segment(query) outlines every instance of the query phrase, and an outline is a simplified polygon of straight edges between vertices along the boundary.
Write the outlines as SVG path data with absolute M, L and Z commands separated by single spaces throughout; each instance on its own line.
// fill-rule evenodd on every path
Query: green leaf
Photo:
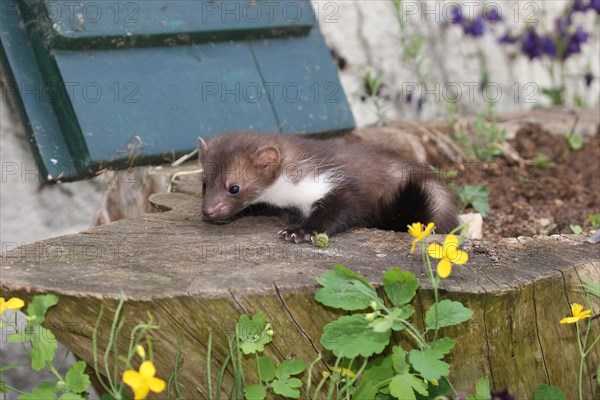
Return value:
M 492 397 L 490 389 L 490 382 L 488 377 L 482 377 L 477 381 L 476 386 L 476 399 L 479 400 L 491 400 Z
M 78 394 L 72 393 L 69 392 L 62 395 L 59 399 L 60 400 L 85 400 L 87 399 Z
M 262 380 L 268 382 L 274 379 L 276 375 L 276 367 L 272 360 L 267 356 L 263 356 L 259 358 L 258 364 L 260 372 L 260 376 Z
M 383 282 L 386 295 L 395 306 L 401 306 L 410 302 L 413 298 L 419 286 L 419 282 L 415 275 L 407 271 L 403 271 L 396 267 L 389 269 L 384 273 Z
M 70 366 L 67 372 L 65 377 L 65 381 L 69 389 L 74 393 L 81 393 L 86 391 L 90 385 L 90 379 L 88 375 L 84 372 L 87 364 L 83 361 L 78 361 Z
M 393 363 L 392 356 L 381 356 L 376 358 L 369 362 L 367 366 L 363 372 L 361 377 L 361 381 L 369 381 L 380 382 L 391 378 L 394 374 Z
M 237 327 L 239 333 L 240 347 L 244 354 L 250 354 L 263 351 L 264 350 L 264 346 L 272 341 L 272 337 L 268 335 L 266 327 L 267 323 L 265 313 L 259 312 L 251 318 L 247 315 L 240 316 Z
M 296 375 L 304 371 L 306 367 L 306 365 L 304 361 L 297 359 L 292 359 L 290 360 L 284 360 L 279 366 L 276 371 L 276 377 L 281 380 L 284 380 L 288 378 L 293 375 Z
M 449 353 L 452 349 L 455 346 L 456 342 L 449 338 L 445 337 L 437 340 L 433 343 L 432 348 L 435 352 L 440 355 L 439 359 L 440 358 Z
M 266 390 L 265 389 L 262 385 L 258 384 L 254 384 L 244 388 L 244 392 L 246 400 L 262 400 L 266 398 L 267 394 Z
M 579 150 L 583 147 L 584 141 L 583 136 L 580 134 L 575 133 L 567 135 L 567 139 L 570 148 L 575 151 Z
M 546 384 L 542 384 L 535 390 L 534 395 L 534 400 L 566 400 L 566 396 L 561 390 L 561 389 L 555 386 L 550 386 Z
M 340 265 L 336 265 L 333 270 L 325 271 L 322 275 L 317 278 L 317 282 L 324 287 L 319 289 L 315 295 L 315 300 L 327 306 L 344 309 L 349 311 L 366 309 L 370 304 L 374 298 L 378 298 L 377 293 L 369 283 L 362 277 L 345 268 Z
M 380 389 L 377 387 L 378 384 L 379 383 L 371 380 L 366 380 L 362 379 L 360 384 L 352 394 L 352 398 L 357 399 L 375 399 Z
M 396 373 L 401 375 L 408 373 L 410 367 L 406 361 L 406 352 L 402 347 L 398 346 L 394 346 L 392 352 L 391 360 L 392 360 L 393 369 Z
M 427 384 L 417 377 L 410 374 L 396 375 L 391 381 L 389 386 L 391 395 L 398 399 L 405 400 L 416 400 L 415 392 L 416 392 L 424 396 L 428 396 Z
M 323 334 L 321 337 L 321 344 L 337 356 L 343 356 L 349 358 L 353 358 L 359 356 L 368 357 L 382 352 L 389 342 L 391 333 L 391 330 L 379 333 L 374 331 L 369 327 L 369 323 L 365 318 L 365 314 L 355 314 L 348 316 L 344 316 L 325 325 Z
M 288 378 L 286 382 L 287 382 L 288 386 L 292 388 L 299 388 L 302 386 L 302 382 L 300 379 L 292 377 L 293 378 Z
M 576 235 L 583 233 L 583 228 L 579 225 L 569 225 L 570 228 L 573 234 L 578 234 Z
M 25 331 L 22 331 L 17 333 L 13 334 L 8 337 L 8 342 L 11 343 L 23 343 L 31 341 L 34 336 L 30 333 L 26 333 Z
M 31 361 L 31 368 L 35 371 L 39 371 L 45 367 L 46 363 L 50 363 L 53 361 L 57 347 L 57 342 L 53 333 L 49 330 L 38 325 L 35 340 L 32 340 L 32 346 L 29 352 Z
M 438 308 L 439 324 L 440 328 L 459 324 L 468 320 L 473 316 L 473 312 L 469 309 L 459 302 L 448 300 L 444 300 L 436 304 L 435 304 L 427 311 L 425 321 L 426 319 L 427 328 L 431 330 L 435 328 L 435 309 Z
M 51 400 L 56 399 L 57 388 L 55 383 L 48 382 L 44 382 L 41 384 L 30 393 L 22 394 L 24 395 L 19 396 L 18 400 L 40 400 L 42 399 L 47 400 Z
M 44 322 L 47 310 L 57 304 L 59 300 L 57 296 L 52 294 L 48 294 L 44 295 L 37 295 L 33 297 L 32 301 L 28 305 L 27 310 L 28 322 L 36 322 L 40 324 Z
M 296 380 L 296 378 L 290 378 L 285 380 L 279 379 L 275 379 L 271 385 L 275 393 L 285 397 L 292 398 L 300 398 L 300 391 L 296 387 L 292 387 L 288 381 L 293 379 Z
M 411 305 L 406 305 L 400 308 L 398 307 L 393 308 L 392 312 L 384 317 L 380 317 L 371 322 L 369 325 L 374 331 L 380 333 L 385 332 L 391 329 L 398 331 L 404 329 L 404 325 L 402 324 L 401 320 L 406 320 L 413 314 L 414 310 Z
M 449 364 L 440 360 L 443 356 L 440 352 L 433 349 L 416 350 L 416 349 L 409 352 L 409 360 L 414 369 L 420 373 L 424 379 L 429 381 L 434 380 L 438 380 L 443 377 L 448 376 L 449 372 Z
M 8 390 L 6 382 L 0 379 L 0 394 L 4 394 L 8 393 Z

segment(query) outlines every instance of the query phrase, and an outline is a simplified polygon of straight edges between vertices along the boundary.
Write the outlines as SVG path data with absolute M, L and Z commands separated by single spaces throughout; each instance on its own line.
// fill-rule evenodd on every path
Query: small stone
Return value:
M 540 226 L 545 227 L 549 226 L 551 224 L 551 220 L 548 218 L 541 218 L 537 220 L 537 221 Z
M 466 237 L 470 239 L 481 240 L 483 237 L 483 216 L 479 213 L 471 213 L 459 215 L 459 218 L 462 223 L 468 224 L 467 228 L 467 233 Z

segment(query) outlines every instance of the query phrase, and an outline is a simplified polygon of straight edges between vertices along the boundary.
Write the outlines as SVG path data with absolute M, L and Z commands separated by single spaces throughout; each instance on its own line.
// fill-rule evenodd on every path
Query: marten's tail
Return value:
M 407 225 L 417 222 L 426 223 L 434 222 L 436 226 L 436 233 L 448 233 L 459 225 L 456 201 L 452 193 L 447 189 L 443 183 L 433 179 L 418 179 L 412 176 L 402 186 L 392 200 L 379 206 L 377 224 L 378 228 L 397 231 L 407 231 Z

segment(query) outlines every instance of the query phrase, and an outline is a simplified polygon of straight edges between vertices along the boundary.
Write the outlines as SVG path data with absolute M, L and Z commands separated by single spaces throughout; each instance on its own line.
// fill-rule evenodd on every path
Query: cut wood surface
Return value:
M 79 234 L 60 237 L 20 247 L 3 254 L 1 266 L 1 289 L 4 296 L 18 296 L 28 299 L 36 293 L 57 293 L 61 299 L 59 305 L 49 312 L 47 323 L 67 347 L 88 363 L 92 362 L 92 330 L 102 303 L 106 306 L 100 329 L 100 345 L 107 343 L 111 315 L 122 292 L 127 300 L 124 311 L 128 327 L 146 320 L 146 310 L 151 312 L 162 329 L 152 334 L 158 375 L 168 378 L 177 352 L 177 338 L 181 338 L 184 365 L 180 372 L 180 385 L 188 399 L 198 398 L 197 387 L 205 389 L 205 362 L 208 334 L 213 333 L 213 370 L 217 371 L 227 352 L 226 338 L 241 313 L 265 312 L 276 330 L 273 344 L 266 353 L 280 360 L 294 355 L 310 363 L 322 349 L 319 340 L 323 326 L 341 314 L 315 303 L 316 277 L 338 262 L 378 284 L 385 269 L 395 266 L 410 270 L 420 278 L 424 287 L 415 300 L 415 321 L 420 321 L 432 298 L 419 257 L 408 255 L 411 241 L 407 234 L 371 229 L 354 229 L 331 238 L 331 248 L 323 250 L 307 245 L 288 244 L 275 235 L 284 225 L 279 219 L 268 217 L 246 217 L 225 225 L 208 224 L 202 220 L 201 199 L 188 193 L 153 194 L 150 202 L 165 212 L 144 215 L 87 230 Z M 458 342 L 450 357 L 454 387 L 472 392 L 478 377 L 489 375 L 496 390 L 506 386 L 521 398 L 530 398 L 541 382 L 561 386 L 569 398 L 575 397 L 579 357 L 574 326 L 558 324 L 559 320 L 570 313 L 569 304 L 576 301 L 585 304 L 581 294 L 574 291 L 583 276 L 600 281 L 600 246 L 583 242 L 582 235 L 509 239 L 499 242 L 466 242 L 464 247 L 471 257 L 465 266 L 455 266 L 449 279 L 444 281 L 442 297 L 463 301 L 476 313 L 470 322 L 445 330 Z M 586 399 L 597 391 L 592 377 L 600 357 L 600 351 L 597 347 L 586 364 Z M 326 365 L 322 362 L 314 372 L 317 378 Z M 247 376 L 253 377 L 253 364 L 249 362 Z M 128 345 L 127 338 L 119 342 L 123 350 Z M 325 353 L 326 362 L 333 364 L 331 356 Z M 434 236 L 432 240 L 442 241 L 444 237 Z M 400 342 L 409 343 L 399 335 Z

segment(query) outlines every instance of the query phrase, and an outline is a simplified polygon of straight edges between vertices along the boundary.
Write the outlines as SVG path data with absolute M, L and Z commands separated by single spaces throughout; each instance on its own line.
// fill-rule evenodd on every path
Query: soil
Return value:
M 495 240 L 502 237 L 532 236 L 538 234 L 564 234 L 573 233 L 569 225 L 580 225 L 586 233 L 592 229 L 588 216 L 600 212 L 600 134 L 585 138 L 585 142 L 582 148 L 576 151 L 569 150 L 565 137 L 549 133 L 537 124 L 526 124 L 518 131 L 515 138 L 507 141 L 518 154 L 528 160 L 534 159 L 539 152 L 547 155 L 554 166 L 546 169 L 530 166 L 522 167 L 502 157 L 497 158 L 493 163 L 479 163 L 465 164 L 455 182 L 461 184 L 486 183 L 489 193 L 490 213 L 484 220 L 483 233 L 484 239 Z

